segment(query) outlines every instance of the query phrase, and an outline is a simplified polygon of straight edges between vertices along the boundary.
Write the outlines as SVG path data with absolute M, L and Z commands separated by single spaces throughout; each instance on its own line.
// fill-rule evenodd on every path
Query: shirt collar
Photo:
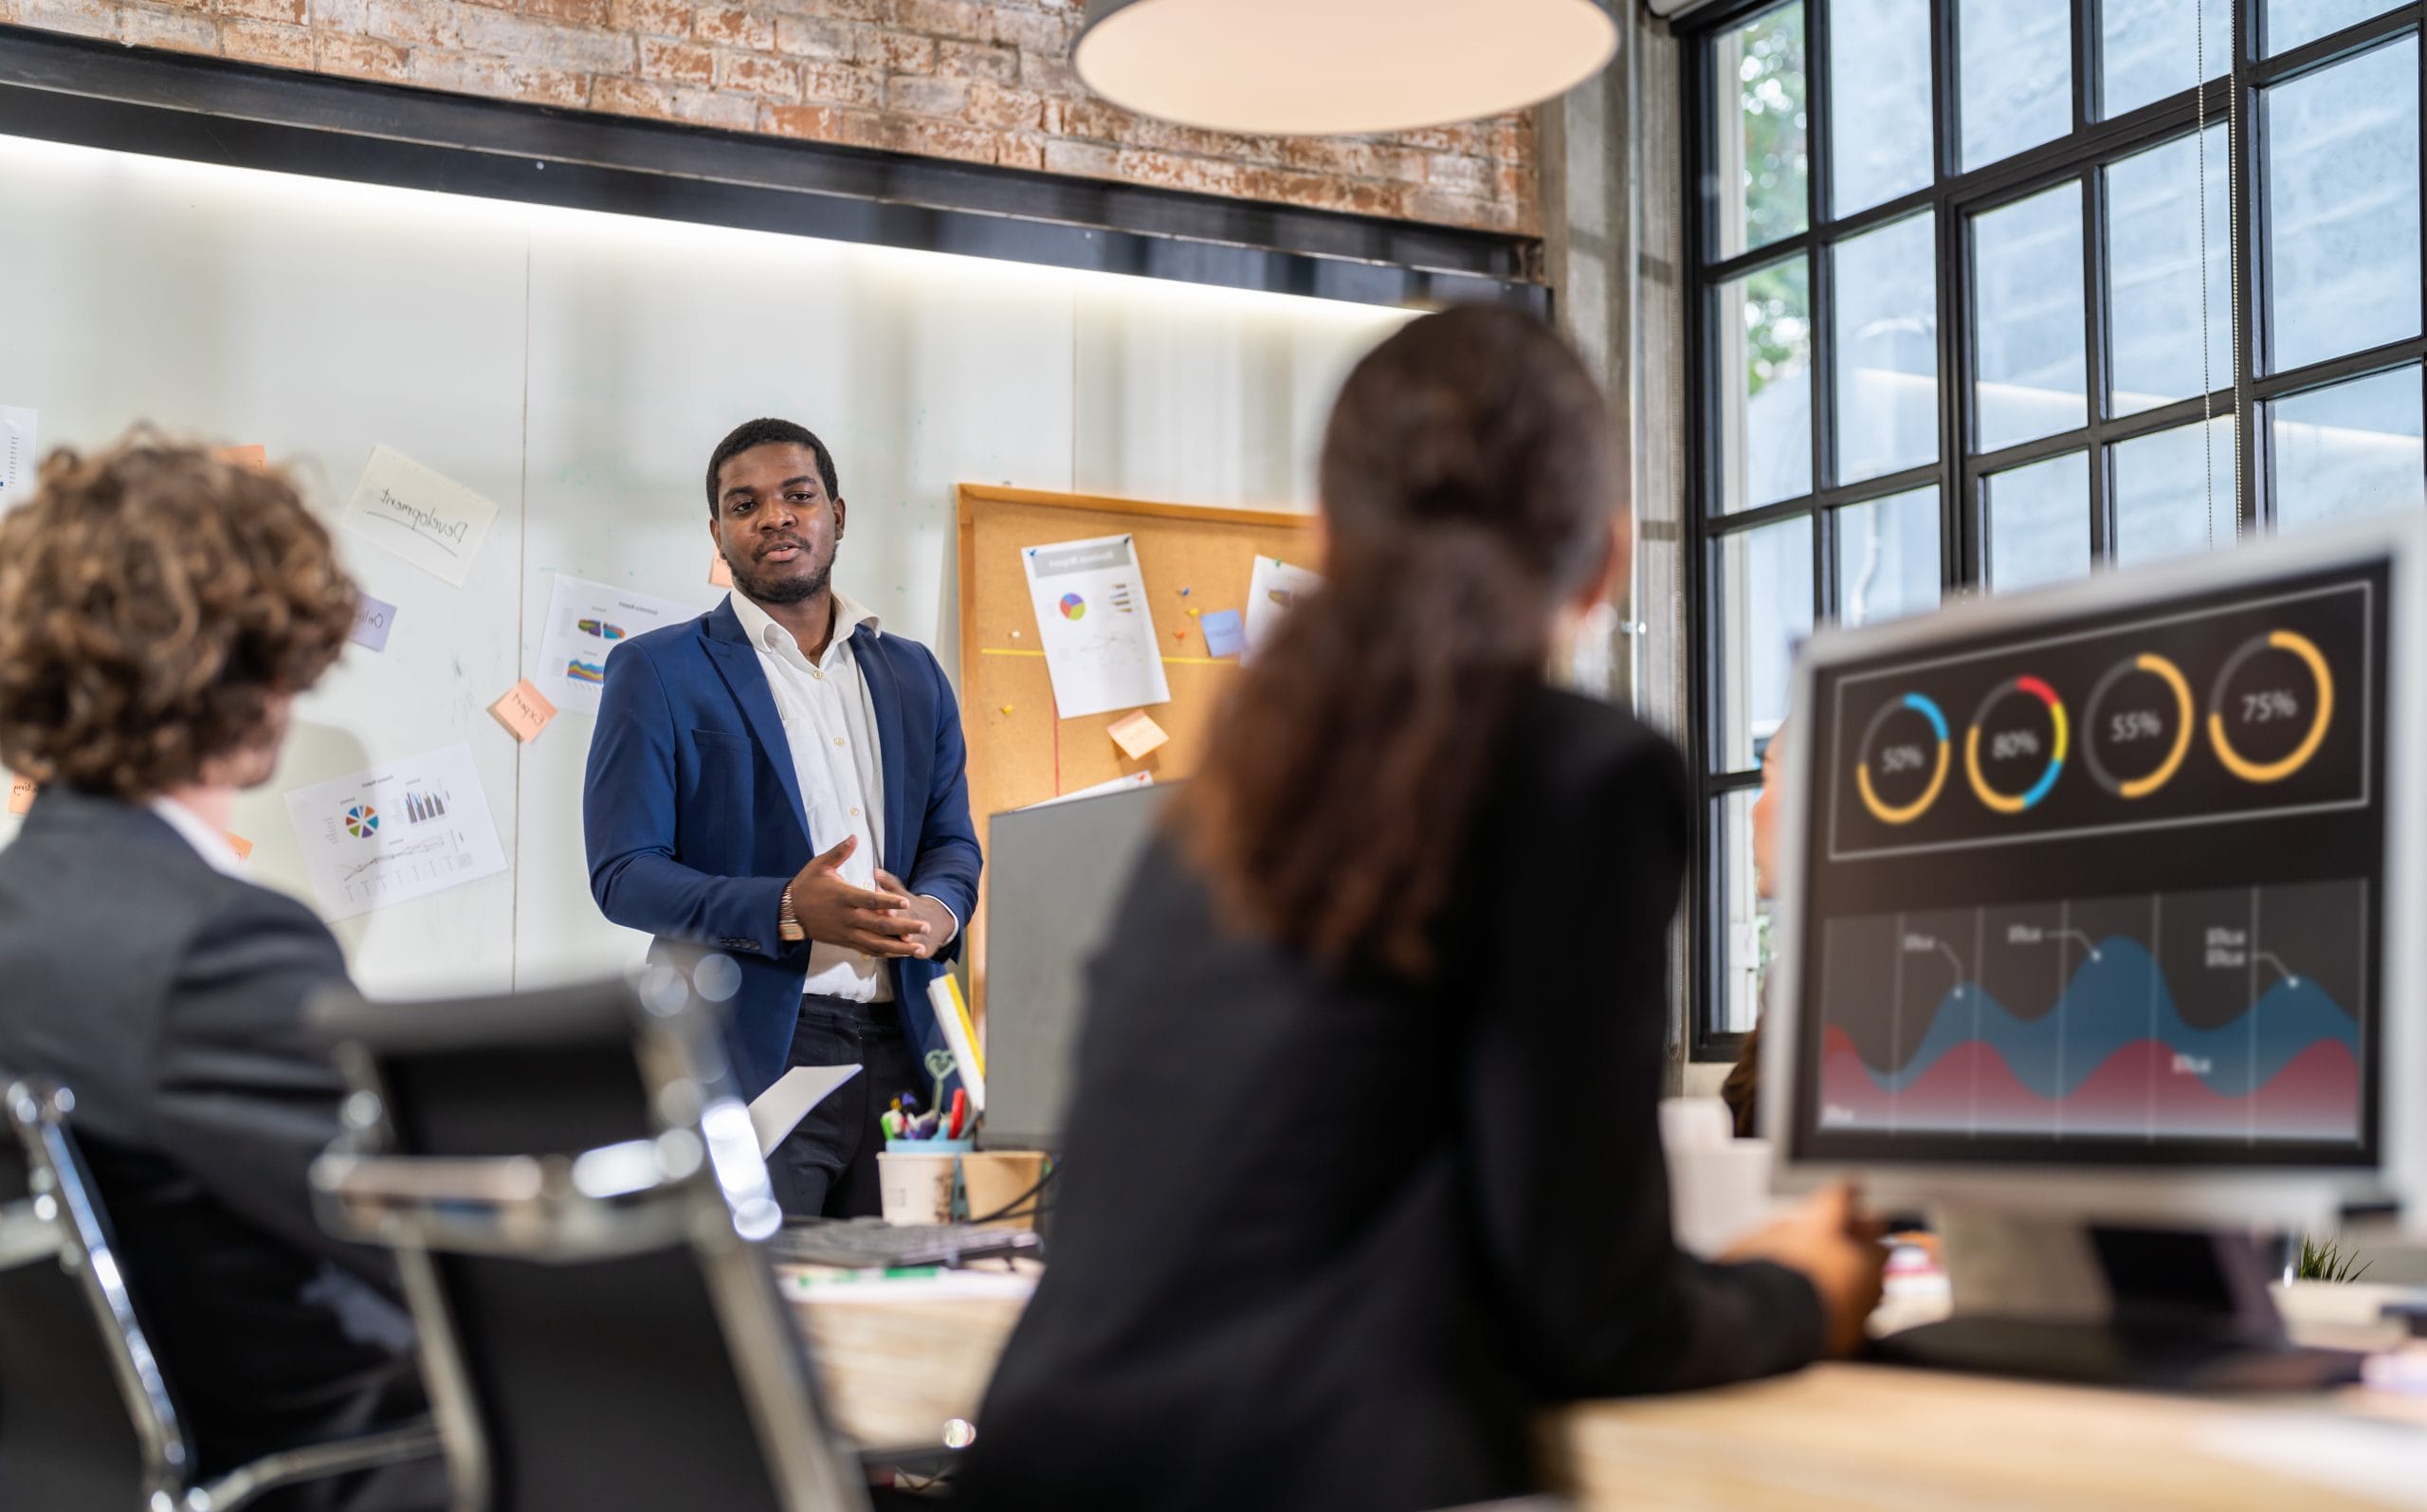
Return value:
M 775 621 L 759 605 L 737 591 L 729 593 L 729 600 L 749 642 L 759 650 L 779 654 L 790 653 L 806 660 L 806 653 L 789 630 Z M 836 616 L 834 632 L 830 638 L 828 653 L 830 657 L 859 626 L 882 629 L 878 614 L 838 590 L 832 590 Z
M 224 835 L 181 804 L 164 795 L 155 795 L 147 802 L 150 811 L 168 824 L 212 868 L 230 877 L 242 877 L 241 862 Z

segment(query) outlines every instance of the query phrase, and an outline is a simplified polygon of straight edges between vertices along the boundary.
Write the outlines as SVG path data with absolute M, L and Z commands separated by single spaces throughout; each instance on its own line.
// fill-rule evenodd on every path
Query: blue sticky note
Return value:
M 1240 612 L 1234 610 L 1227 610 L 1201 615 L 1199 625 L 1209 654 L 1215 658 L 1238 654 L 1244 649 L 1245 644 Z
M 363 593 L 358 599 L 355 623 L 349 637 L 353 642 L 374 651 L 383 651 L 387 644 L 396 610 L 394 606 Z

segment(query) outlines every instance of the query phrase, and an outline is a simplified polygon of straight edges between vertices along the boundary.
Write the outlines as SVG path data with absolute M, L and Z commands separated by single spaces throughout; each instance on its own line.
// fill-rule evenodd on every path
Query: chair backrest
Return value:
M 623 1506 L 712 1506 L 736 1512 L 861 1512 L 867 1493 L 821 1422 L 808 1356 L 757 1244 L 780 1223 L 744 1104 L 731 1087 L 713 1017 L 679 972 L 654 967 L 645 979 L 486 999 L 375 1005 L 346 993 L 323 997 L 313 1010 L 356 1085 L 353 1147 L 327 1156 L 314 1173 L 331 1226 L 398 1249 L 462 1504 L 513 1512 Z
M 191 1474 L 190 1454 L 175 1412 L 125 1285 L 103 1211 L 64 1120 L 74 1102 L 69 1091 L 0 1072 L 0 1112 L 9 1135 L 0 1139 L 0 1508 L 128 1508 L 176 1503 Z

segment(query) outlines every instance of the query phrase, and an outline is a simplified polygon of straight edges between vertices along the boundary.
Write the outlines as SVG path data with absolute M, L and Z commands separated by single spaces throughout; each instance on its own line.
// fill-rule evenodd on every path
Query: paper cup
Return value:
M 1044 1173 L 1046 1157 L 1042 1152 L 1005 1151 L 974 1153 L 960 1157 L 967 1211 L 971 1219 L 985 1219 L 991 1214 L 1003 1214 L 982 1227 L 1013 1230 L 1034 1229 L 1039 1193 L 1035 1190 Z
M 878 1155 L 883 1218 L 886 1223 L 897 1225 L 944 1224 L 953 1220 L 957 1156 L 951 1152 L 907 1154 L 887 1151 Z

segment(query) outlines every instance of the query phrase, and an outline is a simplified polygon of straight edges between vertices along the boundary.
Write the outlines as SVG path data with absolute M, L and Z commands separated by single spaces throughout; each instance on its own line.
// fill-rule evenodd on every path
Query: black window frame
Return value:
M 1798 0 L 1720 0 L 1680 24 L 1684 367 L 1687 723 L 1684 733 L 1694 797 L 1687 1044 L 1692 1061 L 1733 1060 L 1744 1035 L 1720 1029 L 1729 961 L 1725 897 L 1731 860 L 1722 833 L 1727 795 L 1759 788 L 1760 770 L 1724 767 L 1724 644 L 1719 622 L 1721 549 L 1731 536 L 1802 518 L 1811 520 L 1815 623 L 1837 618 L 1836 510 L 1931 485 L 1939 491 L 1942 595 L 1977 591 L 1989 577 L 1985 479 L 2023 464 L 2086 450 L 2089 464 L 2089 529 L 2094 572 L 2111 563 L 2116 504 L 2108 463 L 2113 444 L 2199 422 L 2204 412 L 2234 421 L 2242 465 L 2233 500 L 2235 530 L 2245 536 L 2272 526 L 2276 512 L 2266 406 L 2289 395 L 2417 363 L 2427 384 L 2427 248 L 2421 248 L 2422 331 L 2409 337 L 2278 373 L 2267 372 L 2265 152 L 2258 137 L 2267 89 L 2410 35 L 2418 39 L 2419 130 L 2427 135 L 2427 0 L 2414 0 L 2271 58 L 2262 56 L 2264 0 L 2231 0 L 2238 78 L 2212 61 L 2217 77 L 2108 120 L 2097 119 L 2101 0 L 2071 0 L 2072 118 L 2070 134 L 1967 173 L 1959 168 L 1958 0 L 1929 0 L 1933 182 L 1849 216 L 1832 216 L 1827 13 L 1834 0 L 1803 0 L 1807 186 L 1804 228 L 1727 258 L 1716 258 L 1721 201 L 1719 131 L 1736 128 L 1735 97 L 1713 75 L 1719 41 L 1739 27 Z M 2231 168 L 2235 371 L 2213 372 L 2210 393 L 2109 418 L 2104 168 L 2196 130 L 2203 105 L 2212 129 L 2237 114 Z M 2083 194 L 2086 425 L 1980 454 L 1969 449 L 1975 416 L 1971 232 L 1975 216 L 2071 181 Z M 1925 210 L 1934 216 L 1939 450 L 1933 464 L 1847 483 L 1835 482 L 1836 389 L 1832 249 L 1852 237 Z M 1808 272 L 1813 468 L 1810 491 L 1790 500 L 1724 513 L 1717 287 L 1748 272 L 1800 257 Z M 2422 143 L 2419 194 L 2427 206 L 2427 143 Z M 2219 469 L 2217 504 L 2235 482 Z

